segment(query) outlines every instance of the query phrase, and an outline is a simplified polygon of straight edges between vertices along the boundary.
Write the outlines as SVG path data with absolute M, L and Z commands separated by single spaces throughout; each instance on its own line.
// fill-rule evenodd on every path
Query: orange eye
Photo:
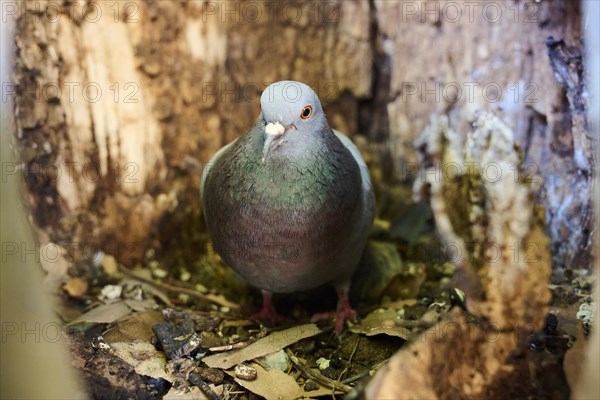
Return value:
M 305 120 L 311 117 L 312 113 L 312 106 L 310 105 L 306 105 L 303 109 L 300 116 L 302 118 L 300 119 L 305 119 Z

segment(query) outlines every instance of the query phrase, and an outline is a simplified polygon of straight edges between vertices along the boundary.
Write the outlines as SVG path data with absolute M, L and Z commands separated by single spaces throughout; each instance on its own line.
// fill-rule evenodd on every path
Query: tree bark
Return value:
M 467 132 L 477 110 L 495 111 L 508 124 L 525 156 L 526 174 L 539 176 L 543 183 L 538 194 L 539 201 L 546 207 L 547 231 L 551 239 L 555 267 L 590 268 L 592 215 L 590 186 L 593 161 L 591 139 L 585 116 L 586 104 L 583 93 L 583 67 L 581 57 L 581 18 L 580 5 L 578 1 L 459 3 L 445 2 L 407 2 L 375 0 L 377 50 L 376 55 L 376 80 L 371 111 L 376 123 L 368 120 L 361 126 L 372 136 L 376 134 L 389 139 L 397 176 L 413 180 L 407 165 L 417 162 L 413 142 L 428 122 L 428 117 L 432 112 L 448 115 L 452 126 L 462 132 Z M 557 62 L 557 51 L 570 53 Z M 546 42 L 549 37 L 559 40 L 560 44 Z
M 150 246 L 164 251 L 182 243 L 180 235 L 202 224 L 197 197 L 198 178 L 189 172 L 189 162 L 206 162 L 219 147 L 245 132 L 259 113 L 258 95 L 269 83 L 281 79 L 297 79 L 313 85 L 323 100 L 332 126 L 346 132 L 367 134 L 372 142 L 387 143 L 395 177 L 409 181 L 416 158 L 413 143 L 432 112 L 449 114 L 451 124 L 466 131 L 476 109 L 497 111 L 514 131 L 530 171 L 544 180 L 538 199 L 546 206 L 548 227 L 556 266 L 588 267 L 590 259 L 591 210 L 589 201 L 592 152 L 585 119 L 580 49 L 580 14 L 578 2 L 493 2 L 486 6 L 436 2 L 364 1 L 283 3 L 165 2 L 78 2 L 61 4 L 43 1 L 27 1 L 20 5 L 17 38 L 18 57 L 16 73 L 18 136 L 36 223 L 54 243 L 76 242 L 117 254 L 127 265 L 139 261 Z M 545 39 L 556 38 L 547 46 Z
M 373 48 L 370 41 L 369 4 L 357 1 L 289 3 L 223 2 L 99 2 L 83 1 L 63 4 L 41 1 L 25 1 L 18 17 L 16 77 L 18 136 L 35 223 L 50 241 L 72 248 L 75 259 L 100 250 L 116 255 L 127 266 L 140 261 L 149 247 L 164 253 L 175 247 L 199 248 L 189 233 L 202 228 L 199 205 L 199 179 L 189 166 L 206 162 L 221 146 L 244 133 L 258 116 L 260 92 L 271 82 L 282 79 L 299 80 L 313 85 L 327 106 L 329 120 L 340 130 L 355 133 L 359 99 L 368 99 L 371 89 Z

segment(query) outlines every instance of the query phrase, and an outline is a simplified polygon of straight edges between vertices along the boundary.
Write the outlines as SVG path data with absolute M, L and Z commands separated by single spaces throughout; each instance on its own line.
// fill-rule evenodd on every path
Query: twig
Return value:
M 129 269 L 119 264 L 119 270 L 126 275 L 134 279 L 151 285 L 165 291 L 176 293 L 183 293 L 201 300 L 233 309 L 239 308 L 239 305 L 231 302 L 222 296 L 210 295 L 205 295 L 194 290 L 186 288 L 174 286 L 166 283 L 158 282 L 152 279 L 140 276 Z
M 289 349 L 285 349 L 286 353 L 296 368 L 298 368 L 304 374 L 308 377 L 324 385 L 333 389 L 341 391 L 345 394 L 351 392 L 353 388 L 342 383 L 329 378 L 313 371 L 307 366 L 298 359 Z
M 244 342 L 239 342 L 227 345 L 217 346 L 208 348 L 209 351 L 214 352 L 221 352 L 228 351 L 245 347 L 253 342 L 249 341 L 242 341 Z
M 268 331 L 261 323 L 260 330 L 256 336 L 251 339 L 225 345 L 212 347 L 208 348 L 209 351 L 214 352 L 220 352 L 243 348 L 249 345 L 266 336 Z
M 371 371 L 369 370 L 367 371 L 362 373 L 346 379 L 342 381 L 343 384 L 347 384 L 352 383 L 363 378 L 364 377 L 370 374 Z
M 344 384 L 348 384 L 356 381 L 366 376 L 371 374 L 372 372 L 376 371 L 384 364 L 389 360 L 387 359 L 375 365 L 370 369 L 362 373 L 346 379 L 341 382 Z
M 348 360 L 348 364 L 351 364 L 353 356 L 354 356 L 357 350 L 359 342 L 359 336 L 356 336 L 356 343 L 354 348 Z M 338 381 L 342 381 L 342 379 L 343 375 L 347 372 L 350 367 L 348 366 L 347 366 L 338 377 Z
M 192 373 L 188 376 L 188 380 L 194 385 L 198 387 L 209 400 L 219 400 L 219 397 L 210 387 L 197 373 Z

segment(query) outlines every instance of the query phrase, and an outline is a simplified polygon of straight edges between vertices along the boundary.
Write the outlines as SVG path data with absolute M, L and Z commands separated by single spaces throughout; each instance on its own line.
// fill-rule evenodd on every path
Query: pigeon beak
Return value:
M 279 121 L 274 123 L 268 123 L 265 128 L 265 141 L 263 147 L 262 159 L 261 162 L 264 163 L 272 146 L 273 140 L 277 139 L 283 136 L 287 132 L 291 129 L 296 129 L 295 125 L 291 124 L 284 127 Z

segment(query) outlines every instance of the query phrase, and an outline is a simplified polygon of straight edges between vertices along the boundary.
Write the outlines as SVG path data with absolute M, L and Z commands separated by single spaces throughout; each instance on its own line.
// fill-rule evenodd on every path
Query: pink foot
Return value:
M 342 297 L 340 300 L 341 304 L 338 308 L 337 314 L 335 322 L 335 332 L 339 335 L 343 329 L 344 325 L 346 319 L 352 320 L 353 322 L 357 322 L 357 314 L 355 310 L 350 305 L 347 292 L 343 291 Z
M 338 307 L 336 312 L 330 312 L 315 314 L 311 319 L 312 322 L 328 318 L 335 316 L 335 332 L 338 336 L 340 334 L 344 327 L 345 320 L 348 319 L 357 322 L 357 314 L 355 310 L 350 305 L 348 297 L 347 288 L 343 288 L 338 290 Z
M 267 320 L 273 323 L 281 322 L 289 320 L 287 318 L 278 314 L 274 308 L 272 301 L 272 293 L 266 290 L 262 290 L 262 294 L 263 298 L 262 306 L 260 310 L 252 315 L 252 318 L 260 320 Z

